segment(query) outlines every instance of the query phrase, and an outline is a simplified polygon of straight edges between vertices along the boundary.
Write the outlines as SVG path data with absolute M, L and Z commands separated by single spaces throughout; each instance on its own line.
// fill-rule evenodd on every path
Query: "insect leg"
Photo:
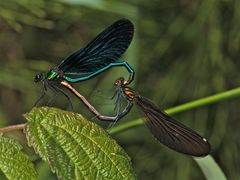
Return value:
M 70 105 L 70 109 L 73 110 L 73 105 L 71 99 L 68 95 L 68 94 L 65 93 L 64 90 L 63 90 L 57 86 L 53 86 L 53 87 L 56 91 L 60 92 L 67 98 Z
M 119 120 L 127 114 L 128 114 L 133 106 L 133 103 L 130 101 L 128 101 L 128 103 L 126 107 L 122 112 L 118 114 L 116 120 L 117 118 L 117 122 Z
M 122 103 L 122 98 L 123 98 L 122 94 L 119 94 L 118 92 L 117 96 L 114 109 L 117 113 L 116 116 L 116 120 L 112 123 L 110 123 L 107 129 L 109 129 L 113 127 L 119 119 L 120 116 L 119 115 L 123 112 L 120 113 L 121 108 L 122 106 L 121 101 Z
M 48 100 L 47 105 L 50 106 L 54 103 L 56 98 L 59 94 L 59 92 L 53 87 L 55 86 L 50 86 L 54 93 L 54 95 Z
M 45 83 L 43 83 L 43 91 L 41 95 L 34 104 L 33 107 L 37 106 L 38 104 L 43 98 L 46 94 L 47 90 L 47 87 Z

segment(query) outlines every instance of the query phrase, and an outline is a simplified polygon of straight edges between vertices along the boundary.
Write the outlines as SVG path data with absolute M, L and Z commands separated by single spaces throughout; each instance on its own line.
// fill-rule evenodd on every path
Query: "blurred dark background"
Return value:
M 0 0 L 0 123 L 1 127 L 12 124 L 25 122 L 21 114 L 30 110 L 35 102 L 42 92 L 42 84 L 35 84 L 32 79 L 37 72 L 46 72 L 65 57 L 75 50 L 83 46 L 93 38 L 101 31 L 115 21 L 122 18 L 128 18 L 134 23 L 136 31 L 132 44 L 122 59 L 128 61 L 136 71 L 134 86 L 142 95 L 151 99 L 163 109 L 175 106 L 193 100 L 238 87 L 240 78 L 239 73 L 240 63 L 239 59 L 240 45 L 240 0 L 195 0 L 176 0 L 172 1 L 160 0 L 147 1 L 143 0 L 138 1 L 70 0 L 66 1 L 28 0 L 21 1 L 15 0 Z M 173 116 L 209 139 L 213 148 L 211 154 L 229 179 L 238 179 L 240 172 L 239 152 L 240 146 L 239 137 L 240 120 L 239 99 L 229 101 L 203 107 Z M 194 160 L 190 157 L 176 153 L 158 144 L 151 136 L 147 129 L 142 126 L 114 136 L 132 159 L 134 168 L 139 179 L 180 179 L 204 179 L 202 173 Z M 105 111 L 102 105 L 104 96 L 99 96 L 96 90 L 111 90 L 114 80 L 119 77 L 128 75 L 124 69 L 113 68 L 107 72 L 89 81 L 78 83 L 77 89 L 101 110 Z M 39 173 L 39 179 L 55 179 L 46 164 L 37 158 L 33 158 Z M 97 121 L 79 101 L 72 97 L 74 105 L 74 110 L 81 113 L 88 118 Z M 67 110 L 69 104 L 64 97 L 59 97 L 53 105 Z M 136 108 L 121 122 L 127 122 L 142 116 Z M 26 146 L 26 141 L 21 133 L 9 134 L 21 141 L 26 151 L 33 154 Z M 49 93 L 49 97 L 53 94 Z

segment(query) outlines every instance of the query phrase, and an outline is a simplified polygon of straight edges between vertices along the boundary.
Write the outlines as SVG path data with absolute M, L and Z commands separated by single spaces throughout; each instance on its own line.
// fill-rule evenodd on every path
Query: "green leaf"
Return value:
M 226 180 L 226 178 L 224 174 L 218 165 L 214 160 L 212 157 L 212 156 L 209 155 L 203 158 L 194 158 L 202 170 L 207 180 Z
M 53 172 L 55 172 L 60 179 L 135 179 L 135 178 L 129 157 L 119 145 L 99 126 L 85 119 L 79 114 L 60 110 L 55 108 L 42 107 L 40 108 L 33 108 L 31 112 L 24 115 L 28 122 L 26 128 L 26 133 L 29 145 L 34 147 L 35 151 L 45 160 L 49 163 Z
M 22 146 L 13 140 L 11 139 L 6 138 L 1 135 L 0 136 L 0 169 L 5 176 L 9 179 L 29 180 L 37 179 L 37 174 L 32 163 L 28 157 L 28 156 L 24 154 L 21 150 L 22 150 Z

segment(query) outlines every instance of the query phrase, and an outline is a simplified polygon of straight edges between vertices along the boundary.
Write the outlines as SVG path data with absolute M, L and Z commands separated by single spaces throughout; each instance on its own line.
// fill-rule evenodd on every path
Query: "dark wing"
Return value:
M 163 112 L 151 102 L 147 99 L 138 95 L 135 99 L 136 103 L 146 115 L 145 122 L 147 126 L 156 139 L 160 141 L 161 143 L 178 152 L 194 156 L 204 156 L 210 153 L 211 147 L 207 140 L 189 128 L 173 119 L 168 115 Z
M 96 37 L 89 43 L 85 47 L 78 50 L 62 61 L 58 67 L 61 70 L 66 74 L 77 73 L 88 73 L 95 72 L 109 64 L 118 60 L 126 50 L 131 42 L 133 36 L 134 30 L 133 24 L 128 19 L 122 19 L 117 21 L 107 28 Z

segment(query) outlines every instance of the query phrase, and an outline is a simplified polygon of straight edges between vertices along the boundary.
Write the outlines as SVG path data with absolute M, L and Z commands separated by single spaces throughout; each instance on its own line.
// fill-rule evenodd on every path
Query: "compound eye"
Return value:
M 118 86 L 118 81 L 115 81 L 114 85 L 117 86 Z
M 36 82 L 38 82 L 42 80 L 42 74 L 36 74 L 34 80 Z

